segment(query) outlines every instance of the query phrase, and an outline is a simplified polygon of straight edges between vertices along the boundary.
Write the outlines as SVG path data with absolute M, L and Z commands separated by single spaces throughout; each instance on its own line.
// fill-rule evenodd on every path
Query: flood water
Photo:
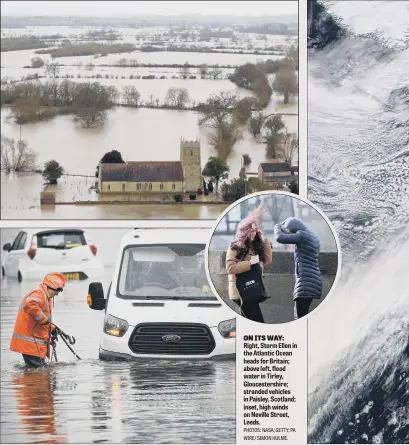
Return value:
M 18 140 L 21 136 L 38 155 L 38 166 L 42 167 L 47 160 L 56 159 L 69 174 L 94 176 L 96 165 L 105 153 L 114 149 L 120 151 L 126 161 L 179 161 L 181 137 L 186 140 L 200 139 L 202 169 L 210 156 L 217 156 L 218 152 L 208 143 L 209 128 L 198 125 L 198 115 L 193 111 L 178 111 L 140 108 L 134 109 L 118 107 L 109 113 L 103 127 L 86 129 L 74 122 L 73 116 L 59 116 L 48 121 L 21 125 L 5 122 L 10 110 L 1 109 L 2 135 Z M 58 63 L 69 65 L 61 68 L 60 76 L 73 75 L 73 81 L 96 81 L 106 85 L 114 85 L 120 92 L 125 85 L 134 85 L 141 94 L 141 100 L 164 103 L 168 88 L 175 87 L 188 89 L 191 105 L 205 100 L 211 95 L 226 91 L 235 91 L 240 98 L 254 95 L 251 91 L 238 88 L 225 77 L 231 70 L 223 69 L 222 79 L 171 79 L 179 74 L 179 69 L 157 68 L 134 68 L 102 67 L 103 64 L 114 64 L 121 58 L 136 60 L 140 63 L 165 64 L 215 64 L 235 66 L 269 58 L 274 59 L 282 57 L 268 55 L 174 52 L 158 52 L 150 53 L 135 52 L 123 54 L 112 54 L 102 57 L 87 56 L 57 58 Z M 42 183 L 41 177 L 13 176 L 1 174 L 1 210 L 3 218 L 160 218 L 169 217 L 194 219 L 203 218 L 217 218 L 221 211 L 220 206 L 202 205 L 174 205 L 103 206 L 39 208 L 39 194 Z M 236 143 L 226 161 L 231 169 L 228 181 L 238 177 L 242 162 L 242 154 L 249 154 L 252 160 L 248 172 L 257 172 L 259 164 L 267 161 L 265 147 L 260 138 L 256 139 L 242 126 L 243 139 Z M 15 80 L 34 72 L 44 76 L 44 69 L 24 69 L 35 55 L 35 50 L 2 52 L 2 76 Z M 298 104 L 296 98 L 287 106 L 283 106 L 283 97 L 273 93 L 269 105 L 262 112 L 266 115 L 278 112 L 289 113 L 282 117 L 290 132 L 298 133 Z M 257 48 L 280 44 L 286 47 L 298 39 L 285 36 L 267 36 L 267 42 L 261 41 L 257 35 L 238 33 L 238 40 L 235 44 L 229 39 L 220 39 L 219 44 L 240 48 L 251 42 Z M 25 29 L 2 29 L 3 35 L 19 35 L 28 33 L 38 35 L 57 33 L 66 36 L 84 34 L 90 27 L 32 27 Z M 143 41 L 152 43 L 152 35 L 169 31 L 161 26 L 144 29 L 119 28 L 124 40 L 139 43 Z M 146 75 L 153 73 L 158 77 L 166 74 L 167 79 L 129 79 L 130 75 Z M 189 42 L 202 46 L 214 47 L 216 41 L 208 42 Z M 81 200 L 88 200 L 89 191 L 87 187 L 82 192 Z M 90 61 L 96 66 L 93 71 L 87 71 L 85 66 Z M 46 54 L 40 56 L 47 62 L 52 59 Z M 76 194 L 75 190 L 67 188 L 66 194 Z M 98 75 L 103 75 L 101 79 L 83 78 Z M 298 162 L 298 153 L 292 161 L 295 166 Z M 197 75 L 197 68 L 191 68 L 191 74 Z M 134 39 L 138 33 L 142 40 Z M 72 201 L 72 196 L 65 200 Z
M 72 116 L 58 116 L 50 121 L 21 125 L 21 137 L 28 141 L 30 147 L 38 153 L 38 163 L 41 167 L 47 160 L 56 159 L 69 174 L 94 176 L 96 165 L 105 153 L 114 149 L 119 150 L 126 161 L 169 161 L 180 160 L 180 138 L 189 140 L 200 139 L 201 149 L 202 169 L 210 156 L 217 156 L 217 151 L 207 143 L 208 128 L 198 126 L 196 113 L 192 111 L 179 111 L 119 108 L 110 112 L 103 127 L 87 129 L 83 128 L 75 123 Z M 175 213 L 175 217 L 192 219 L 203 218 L 217 218 L 222 210 L 220 206 L 178 205 L 155 206 L 143 205 L 132 207 L 109 206 L 72 208 L 68 209 L 59 207 L 49 212 L 46 218 L 115 218 L 119 217 L 140 218 L 161 218 Z M 42 218 L 45 214 L 39 208 L 39 197 L 42 181 L 41 175 L 28 175 L 12 176 L 1 173 L 2 218 Z M 242 154 L 246 153 L 250 155 L 252 162 L 248 170 L 257 173 L 259 163 L 266 162 L 265 145 L 257 142 L 248 131 L 243 131 L 243 138 L 234 147 L 227 160 L 230 170 L 229 180 L 238 176 L 241 166 Z M 2 134 L 19 140 L 20 134 L 20 125 L 5 122 L 8 111 L 2 110 Z M 298 132 L 298 116 L 283 116 L 291 132 Z M 298 107 L 294 105 L 285 111 L 296 112 Z M 272 110 L 273 104 L 267 109 Z
M 200 139 L 201 147 L 202 169 L 210 156 L 217 156 L 217 151 L 208 144 L 207 136 L 209 132 L 208 128 L 198 126 L 196 113 L 192 111 L 180 111 L 123 108 L 120 107 L 109 113 L 103 128 L 84 128 L 74 122 L 72 116 L 58 116 L 50 121 L 26 124 L 21 126 L 21 137 L 28 141 L 30 147 L 39 154 L 38 164 L 42 164 L 49 159 L 56 159 L 70 174 L 94 175 L 96 165 L 105 153 L 114 149 L 120 151 L 124 159 L 130 161 L 169 161 L 180 160 L 180 138 L 187 140 Z M 257 171 L 258 164 L 266 160 L 264 144 L 259 144 L 248 131 L 243 131 L 243 139 L 236 144 L 227 160 L 232 177 L 237 177 L 241 166 L 241 154 L 248 153 L 252 157 L 251 171 Z M 4 122 L 9 110 L 2 110 L 2 134 L 16 139 L 20 138 L 20 125 Z M 298 127 L 298 116 L 283 116 L 291 132 L 296 132 Z M 287 112 L 294 111 L 295 106 Z
M 45 369 L 28 371 L 24 369 L 22 357 L 8 349 L 19 304 L 24 294 L 37 285 L 37 281 L 25 281 L 21 283 L 9 278 L 1 280 L 1 443 L 235 443 L 235 361 L 219 362 L 158 361 L 144 363 L 118 363 L 100 362 L 98 358 L 99 338 L 102 328 L 104 313 L 90 310 L 86 304 L 88 281 L 70 282 L 55 302 L 53 321 L 67 333 L 76 337 L 76 344 L 72 347 L 82 360 L 78 362 L 61 340 L 57 346 L 58 361 Z M 120 238 L 127 230 L 120 229 L 88 229 L 87 232 L 95 243 L 105 264 L 105 292 L 112 276 L 112 268 Z M 1 244 L 13 240 L 17 230 L 1 229 Z
M 40 191 L 44 181 L 40 174 L 26 173 L 2 174 L 1 179 L 1 219 L 132 219 L 194 219 L 216 219 L 229 204 L 159 204 L 141 204 L 137 203 L 131 204 L 105 204 L 40 206 Z M 99 195 L 95 196 L 89 189 L 95 178 L 76 178 L 63 176 L 57 186 L 56 200 L 66 202 L 77 200 L 85 201 L 98 199 Z

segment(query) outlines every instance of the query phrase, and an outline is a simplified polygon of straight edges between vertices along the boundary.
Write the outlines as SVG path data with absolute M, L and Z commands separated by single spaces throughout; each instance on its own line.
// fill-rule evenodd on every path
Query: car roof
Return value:
M 162 228 L 142 228 L 131 231 L 124 235 L 121 241 L 121 246 L 122 248 L 129 245 L 140 244 L 202 244 L 206 243 L 211 233 L 211 227 L 185 227 Z
M 32 235 L 41 234 L 61 233 L 70 232 L 84 233 L 86 232 L 82 229 L 73 228 L 53 229 L 48 228 L 40 229 L 31 229 L 23 228 L 18 231 L 20 232 L 25 232 Z

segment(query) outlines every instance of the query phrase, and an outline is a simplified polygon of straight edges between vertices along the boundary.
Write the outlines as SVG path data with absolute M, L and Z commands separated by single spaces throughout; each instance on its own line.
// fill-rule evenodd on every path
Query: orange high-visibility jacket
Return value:
M 38 356 L 44 358 L 49 355 L 49 344 L 51 323 L 51 305 L 46 293 L 46 288 L 42 283 L 40 286 L 32 291 L 24 297 L 20 305 L 17 316 L 10 346 L 10 350 L 24 354 Z M 43 326 L 48 320 L 50 324 Z

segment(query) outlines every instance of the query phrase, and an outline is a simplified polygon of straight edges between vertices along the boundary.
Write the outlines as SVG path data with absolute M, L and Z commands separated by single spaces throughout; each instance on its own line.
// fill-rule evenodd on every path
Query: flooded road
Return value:
M 158 361 L 141 364 L 99 362 L 98 357 L 99 339 L 102 329 L 104 313 L 90 310 L 86 304 L 88 281 L 70 282 L 55 302 L 53 321 L 67 333 L 76 337 L 76 344 L 72 347 L 82 360 L 78 362 L 65 345 L 60 341 L 57 348 L 59 363 L 53 363 L 45 370 L 25 371 L 21 356 L 9 350 L 9 344 L 19 303 L 23 295 L 37 285 L 38 281 L 24 281 L 20 283 L 9 278 L 1 280 L 1 443 L 213 443 L 235 443 L 235 362 L 172 362 Z M 125 233 L 125 229 L 108 230 L 88 229 L 87 233 L 97 246 L 105 265 L 105 291 L 109 283 L 120 237 Z M 16 230 L 2 229 L 1 234 L 1 245 L 15 238 Z

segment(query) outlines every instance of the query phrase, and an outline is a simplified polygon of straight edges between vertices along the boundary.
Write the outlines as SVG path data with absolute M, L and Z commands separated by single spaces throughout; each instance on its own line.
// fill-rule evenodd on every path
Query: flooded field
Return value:
M 1 443 L 235 443 L 235 362 L 170 362 L 160 361 L 144 363 L 108 363 L 98 361 L 99 337 L 102 331 L 103 313 L 90 310 L 86 304 L 88 281 L 70 282 L 55 302 L 53 321 L 67 333 L 76 337 L 76 343 L 73 347 L 82 360 L 78 362 L 64 344 L 59 342 L 57 351 L 59 362 L 44 370 L 25 371 L 21 356 L 8 349 L 20 300 L 27 292 L 39 283 L 35 281 L 25 281 L 21 283 L 9 278 L 1 280 Z M 123 229 L 111 229 L 108 234 L 106 229 L 87 229 L 88 233 L 97 246 L 105 265 L 105 291 L 109 283 L 120 237 L 127 231 Z M 1 229 L 1 245 L 14 239 L 17 230 Z
M 91 62 L 95 65 L 116 64 L 121 58 L 136 59 L 138 63 L 149 64 L 183 64 L 187 62 L 190 64 L 199 65 L 203 63 L 209 64 L 230 65 L 234 66 L 250 62 L 255 63 L 259 60 L 264 60 L 269 59 L 276 60 L 283 56 L 246 54 L 211 53 L 199 52 L 201 53 L 190 52 L 151 52 L 153 53 L 135 51 L 130 53 L 114 54 L 96 58 L 93 56 L 69 57 L 60 57 L 55 60 L 60 64 L 69 65 L 74 65 L 80 62 L 84 65 Z M 25 50 L 23 51 L 11 51 L 2 53 L 2 58 L 1 65 L 6 68 L 15 67 L 21 68 L 25 65 L 30 65 L 31 58 L 38 56 L 34 50 Z M 49 54 L 40 54 L 41 58 L 46 62 L 52 59 Z
M 196 113 L 192 111 L 178 111 L 147 109 L 119 108 L 108 114 L 108 118 L 103 127 L 87 129 L 75 124 L 72 116 L 60 116 L 48 121 L 21 125 L 21 137 L 29 142 L 29 146 L 39 154 L 39 165 L 50 159 L 55 159 L 65 168 L 66 172 L 73 174 L 94 175 L 97 164 L 105 153 L 114 149 L 120 151 L 124 159 L 130 161 L 170 161 L 179 160 L 180 152 L 180 139 L 191 140 L 199 138 L 201 143 L 202 168 L 210 156 L 218 155 L 216 150 L 207 143 L 208 128 L 198 126 Z M 266 161 L 264 144 L 258 144 L 244 126 L 243 139 L 236 144 L 227 160 L 232 178 L 238 176 L 241 165 L 241 154 L 248 153 L 253 160 L 249 170 L 256 171 L 259 163 Z M 2 109 L 2 135 L 19 139 L 20 125 L 4 122 L 9 111 Z M 291 132 L 298 131 L 298 116 L 283 116 Z
M 198 115 L 193 111 L 176 111 L 161 109 L 134 109 L 118 107 L 109 113 L 106 123 L 100 128 L 83 128 L 74 122 L 73 116 L 59 116 L 48 121 L 19 125 L 5 121 L 10 111 L 1 109 L 2 135 L 16 139 L 27 140 L 29 147 L 38 153 L 38 164 L 41 168 L 47 160 L 56 159 L 69 174 L 93 176 L 98 162 L 107 151 L 118 150 L 126 161 L 179 161 L 181 138 L 188 140 L 200 139 L 202 169 L 210 156 L 218 156 L 217 152 L 208 142 L 209 128 L 198 126 Z M 179 69 L 100 66 L 106 64 L 114 64 L 124 58 L 142 63 L 161 64 L 215 64 L 235 66 L 250 62 L 284 57 L 275 55 L 175 52 L 135 52 L 109 55 L 102 57 L 89 56 L 56 58 L 57 62 L 66 66 L 61 67 L 58 82 L 67 75 L 75 82 L 98 82 L 104 85 L 114 85 L 121 94 L 124 85 L 132 85 L 139 91 L 141 101 L 163 104 L 169 88 L 187 88 L 190 98 L 188 107 L 204 101 L 211 95 L 226 91 L 235 91 L 240 98 L 252 96 L 253 92 L 237 87 L 225 77 L 234 69 L 224 68 L 220 80 L 200 79 L 197 68 L 190 68 L 190 75 L 196 75 L 198 79 L 180 79 Z M 221 208 L 204 205 L 186 206 L 128 206 L 72 207 L 45 209 L 39 209 L 39 194 L 42 182 L 41 176 L 18 175 L 13 177 L 3 174 L 1 180 L 2 218 L 84 218 L 114 218 L 126 216 L 130 218 L 162 218 L 166 216 L 185 218 L 215 218 L 220 214 Z M 287 47 L 297 41 L 296 37 L 268 35 L 262 36 L 250 33 L 237 33 L 237 41 L 233 42 L 230 38 L 222 38 L 208 42 L 180 40 L 180 36 L 169 38 L 168 43 L 173 41 L 180 44 L 214 47 L 218 44 L 227 45 L 230 52 L 250 44 L 258 48 L 280 45 Z M 246 127 L 242 127 L 243 137 L 234 147 L 227 160 L 230 167 L 229 180 L 238 177 L 242 161 L 242 154 L 249 154 L 252 160 L 249 171 L 255 173 L 260 163 L 267 161 L 264 144 L 249 133 Z M 43 77 L 45 68 L 24 68 L 36 55 L 34 50 L 2 52 L 2 76 L 14 80 L 35 73 Z M 66 37 L 83 35 L 94 27 L 65 27 L 41 26 L 16 29 L 2 29 L 2 36 L 59 34 Z M 278 112 L 289 113 L 282 118 L 290 132 L 298 133 L 298 104 L 296 100 L 283 107 L 283 97 L 273 94 L 269 104 L 262 112 L 266 115 Z M 124 28 L 115 29 L 121 34 L 121 42 L 130 42 L 139 45 L 146 42 L 154 45 L 153 36 L 171 31 L 165 27 L 151 27 L 142 29 Z M 92 193 L 87 185 L 77 190 L 68 188 L 63 193 L 70 196 L 66 201 L 72 201 L 74 195 L 81 195 L 81 200 L 88 200 Z M 167 79 L 132 79 L 128 77 L 148 75 L 167 76 Z M 47 53 L 40 56 L 46 63 L 52 59 Z M 91 62 L 95 67 L 91 70 L 86 70 L 85 65 Z M 293 158 L 294 165 L 298 165 L 298 155 Z M 89 76 L 103 76 L 93 79 Z
M 64 168 L 67 173 L 93 176 L 98 162 L 106 152 L 115 149 L 121 152 L 124 159 L 130 161 L 171 161 L 180 159 L 180 138 L 191 140 L 199 138 L 201 143 L 202 169 L 210 156 L 217 156 L 216 150 L 208 144 L 207 135 L 209 130 L 205 127 L 198 127 L 196 113 L 192 111 L 177 111 L 146 109 L 119 108 L 108 114 L 108 119 L 103 127 L 91 129 L 85 129 L 74 123 L 72 116 L 59 116 L 49 121 L 22 125 L 21 135 L 38 154 L 38 164 L 43 165 L 47 160 L 56 159 Z M 154 206 L 145 205 L 132 208 L 128 206 L 101 206 L 97 209 L 91 207 L 72 209 L 57 207 L 47 214 L 31 207 L 39 206 L 39 195 L 43 181 L 41 175 L 8 175 L 1 173 L 1 209 L 3 218 L 40 217 L 58 218 L 73 214 L 72 218 L 100 218 L 104 217 L 115 218 L 119 215 L 128 214 L 130 218 L 160 218 L 166 215 L 173 217 L 173 210 L 180 214 L 180 218 L 216 218 L 222 210 L 219 206 L 178 205 Z M 242 140 L 236 144 L 227 160 L 230 167 L 230 178 L 237 177 L 241 166 L 242 154 L 249 153 L 252 159 L 249 171 L 256 172 L 260 163 L 266 161 L 265 146 L 257 142 L 248 131 L 244 131 Z M 2 134 L 19 140 L 20 135 L 20 125 L 5 122 L 8 111 L 2 110 Z M 298 116 L 283 116 L 291 132 L 298 132 Z M 82 200 L 89 200 L 89 191 L 86 187 L 82 189 Z M 67 189 L 64 193 L 69 195 L 67 200 L 71 200 L 74 189 Z M 296 111 L 297 107 L 293 106 L 285 110 Z M 89 186 L 93 183 L 90 177 Z

